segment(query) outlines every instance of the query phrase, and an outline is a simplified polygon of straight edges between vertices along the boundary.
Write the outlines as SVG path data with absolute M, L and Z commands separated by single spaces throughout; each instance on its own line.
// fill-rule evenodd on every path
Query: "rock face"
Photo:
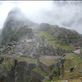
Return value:
M 26 82 L 31 80 L 31 73 L 32 69 L 36 66 L 32 64 L 28 64 L 25 62 L 20 62 L 16 65 L 15 74 L 15 82 Z M 20 79 L 20 77 L 21 77 L 21 78 Z
M 39 65 L 42 70 L 47 72 L 48 73 L 52 72 L 52 75 L 54 71 L 54 74 L 59 74 L 59 76 L 64 74 L 63 73 L 62 70 L 63 72 L 63 67 L 64 61 L 61 56 L 43 56 L 41 57 L 40 57 L 39 61 Z
M 20 10 L 21 9 L 14 9 L 10 11 L 6 20 L 4 24 L 4 28 L 3 26 L 1 37 L 2 37 L 1 42 L 2 47 L 0 51 L 3 53 L 1 54 L 5 54 L 12 55 L 10 54 L 14 55 L 12 54 L 19 55 L 23 54 L 28 55 L 29 54 L 30 55 L 32 50 L 32 46 L 33 47 L 35 43 L 33 39 L 34 39 L 34 34 L 31 28 L 28 27 L 32 27 L 30 26 L 34 25 L 34 23 L 27 19 L 24 15 Z
M 15 59 L 8 57 L 6 58 L 5 56 L 6 60 L 5 58 L 3 61 L 0 65 L 0 82 L 27 82 L 31 80 L 31 73 L 32 69 L 36 67 L 36 64 L 33 63 L 29 61 L 29 63 L 24 60 L 19 61 L 19 59 Z M 28 57 L 27 61 L 29 59 Z M 4 57 L 3 56 L 3 58 L 4 58 Z M 5 63 L 5 64 L 4 65 L 4 63 Z
M 35 82 L 33 81 L 37 82 L 41 82 L 46 78 L 37 72 L 33 71 L 32 70 L 31 77 L 31 82 Z

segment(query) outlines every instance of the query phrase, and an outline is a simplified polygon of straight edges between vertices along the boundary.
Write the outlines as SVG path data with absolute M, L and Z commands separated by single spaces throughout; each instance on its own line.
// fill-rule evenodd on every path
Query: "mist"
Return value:
M 4 28 L 3 27 L 3 23 L 4 25 L 5 19 L 6 19 L 9 12 L 11 10 L 14 8 L 16 8 L 16 7 L 21 9 L 21 10 L 25 15 L 26 17 L 27 15 L 27 18 L 34 22 L 39 23 L 47 23 L 55 25 L 59 25 L 60 27 L 64 27 L 70 29 L 76 30 L 78 32 L 82 34 L 82 2 L 80 1 L 0 1 L 0 29 Z

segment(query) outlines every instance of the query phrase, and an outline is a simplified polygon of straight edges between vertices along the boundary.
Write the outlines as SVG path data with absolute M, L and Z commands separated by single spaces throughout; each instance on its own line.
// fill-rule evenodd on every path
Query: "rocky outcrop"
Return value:
M 38 82 L 44 82 L 42 81 L 46 78 L 37 72 L 32 72 L 31 75 L 31 82 L 35 82 L 33 81 Z
M 27 82 L 31 80 L 31 73 L 32 69 L 36 67 L 36 64 L 32 63 L 29 62 L 31 61 L 27 62 L 23 60 L 21 61 L 17 60 L 19 59 L 8 58 L 4 57 L 7 59 L 4 59 L 2 63 L 0 65 L 0 82 Z M 27 60 L 29 60 L 28 58 Z
M 32 69 L 36 66 L 32 64 L 28 64 L 25 62 L 18 62 L 17 66 L 16 64 L 15 73 L 15 82 L 27 82 L 31 80 L 31 73 Z M 20 79 L 20 77 L 21 77 L 21 78 Z
M 51 71 L 53 75 L 54 74 L 59 74 L 59 76 L 64 74 L 63 73 L 62 70 L 63 72 L 63 67 L 64 61 L 62 57 L 60 56 L 43 56 L 39 58 L 39 65 L 41 69 L 49 74 Z

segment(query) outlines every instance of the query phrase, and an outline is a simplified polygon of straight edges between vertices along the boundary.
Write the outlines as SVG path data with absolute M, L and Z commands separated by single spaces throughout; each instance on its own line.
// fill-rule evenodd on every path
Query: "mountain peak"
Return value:
M 22 19 L 27 20 L 27 18 L 21 10 L 22 9 L 16 7 L 14 8 L 9 12 L 8 17 L 9 18 L 17 20 L 24 20 Z
M 9 15 L 12 14 L 22 13 L 21 9 L 17 7 L 13 8 L 9 13 Z
M 18 39 L 19 37 L 22 37 L 22 35 L 24 35 L 26 33 L 27 34 L 29 29 L 30 30 L 31 28 L 28 28 L 35 24 L 26 17 L 19 8 L 15 8 L 13 9 L 9 12 L 8 16 L 5 22 L 5 21 L 3 29 L 2 29 L 2 36 L 4 37 L 2 38 L 2 43 L 6 43 L 7 42 L 8 43 L 12 40 L 13 37 L 14 39 Z M 20 36 L 16 38 L 16 36 Z M 32 34 L 32 31 L 31 31 Z M 6 42 L 5 42 L 6 39 Z M 19 32 L 17 33 L 17 32 Z M 23 34 L 21 35 L 21 34 Z M 20 35 L 21 35 L 21 36 Z

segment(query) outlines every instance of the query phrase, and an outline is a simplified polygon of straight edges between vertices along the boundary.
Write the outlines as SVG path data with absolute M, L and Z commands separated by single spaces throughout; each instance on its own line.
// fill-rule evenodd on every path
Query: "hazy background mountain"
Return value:
M 32 31 L 30 28 L 27 27 L 32 27 L 30 26 L 34 25 L 34 23 L 27 19 L 24 15 L 20 10 L 21 9 L 14 8 L 16 9 L 13 9 L 10 11 L 6 20 L 3 27 L 1 36 L 2 38 L 2 44 L 7 44 L 11 42 L 12 41 L 17 41 L 18 40 L 23 36 L 29 32 L 31 35 Z M 27 31 L 28 31 L 28 32 L 27 33 Z M 29 37 L 29 34 L 28 35 Z

